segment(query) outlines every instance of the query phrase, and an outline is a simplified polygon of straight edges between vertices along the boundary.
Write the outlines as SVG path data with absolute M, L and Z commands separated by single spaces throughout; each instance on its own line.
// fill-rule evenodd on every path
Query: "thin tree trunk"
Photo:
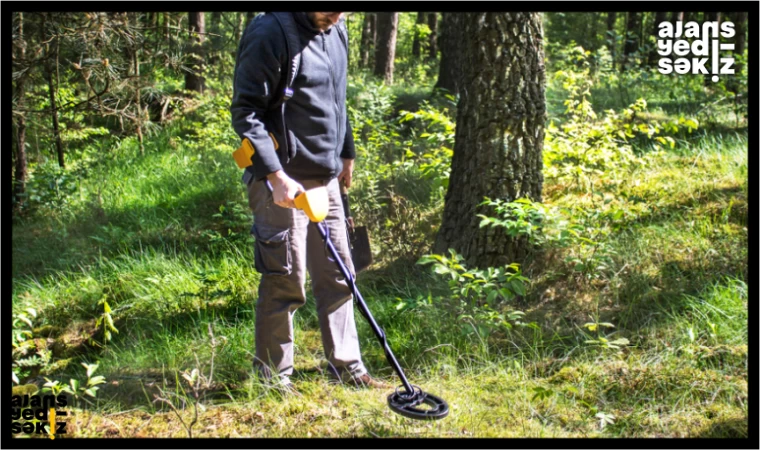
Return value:
M 412 55 L 415 59 L 419 59 L 421 55 L 421 39 L 420 39 L 416 29 L 415 30 L 412 49 Z M 425 14 L 427 13 L 418 12 L 416 22 L 417 25 L 421 25 L 425 23 Z
M 621 64 L 621 71 L 625 70 L 631 65 L 630 60 L 639 47 L 639 38 L 637 34 L 639 27 L 640 15 L 636 12 L 628 12 L 627 14 L 625 42 L 623 56 Z
M 139 146 L 141 155 L 144 155 L 144 146 L 142 128 L 142 119 L 143 113 L 141 104 L 140 85 L 139 55 L 138 57 L 139 49 L 134 47 L 132 54 L 134 75 L 135 77 L 135 83 L 136 119 L 136 124 Z
M 520 261 L 525 255 L 525 239 L 511 239 L 503 229 L 486 227 L 480 228 L 478 214 L 494 216 L 492 208 L 480 205 L 485 197 L 507 201 L 523 198 L 541 201 L 542 183 L 542 153 L 546 115 L 545 96 L 545 70 L 541 13 L 463 13 L 462 48 L 460 99 L 457 109 L 456 134 L 449 187 L 446 196 L 442 224 L 436 239 L 435 252 L 441 254 L 452 248 L 464 256 L 468 264 L 480 267 L 496 267 Z
M 736 36 L 736 41 L 734 51 L 735 56 L 743 56 L 746 48 L 746 40 L 747 22 L 748 12 L 739 12 L 736 16 L 735 28 Z M 740 62 L 736 64 L 735 76 L 740 76 L 744 66 Z
M 61 168 L 65 168 L 64 159 L 64 153 L 60 133 L 56 99 L 56 94 L 57 90 L 53 80 L 53 70 L 46 70 L 48 83 L 50 101 L 51 103 L 51 111 L 54 135 L 56 144 L 57 156 L 59 165 Z
M 727 86 L 730 91 L 737 94 L 734 99 L 735 106 L 746 101 L 746 99 L 741 97 L 748 95 L 746 91 L 741 91 L 741 79 L 745 66 L 743 59 L 746 47 L 747 20 L 748 16 L 748 12 L 737 12 L 732 14 L 725 20 L 732 20 L 735 25 L 735 35 L 734 40 L 735 44 L 733 52 L 735 59 L 735 73 L 727 81 Z M 737 127 L 740 119 L 737 114 Z
M 170 12 L 164 12 L 162 13 L 163 17 L 163 32 L 164 40 L 168 42 L 170 38 L 170 29 L 169 29 L 171 21 L 171 17 Z
M 65 168 L 64 153 L 60 133 L 59 121 L 58 117 L 56 97 L 57 93 L 57 84 L 58 80 L 57 73 L 58 63 L 59 39 L 55 35 L 55 64 L 56 78 L 54 83 L 54 76 L 53 69 L 50 62 L 50 55 L 47 50 L 45 54 L 45 60 L 43 64 L 43 69 L 48 85 L 49 98 L 51 107 L 51 116 L 53 127 L 53 132 L 56 148 L 56 154 L 60 168 Z M 49 13 L 43 13 L 42 18 L 42 24 L 39 30 L 40 36 L 40 42 L 48 41 L 45 34 L 47 18 Z M 47 48 L 53 47 L 51 43 Z
M 193 61 L 190 65 L 191 72 L 187 72 L 185 76 L 185 89 L 202 93 L 205 88 L 205 80 L 203 74 L 203 51 L 202 44 L 204 40 L 205 27 L 204 16 L 204 12 L 188 12 L 188 22 L 190 50 L 193 55 L 191 59 Z
M 616 61 L 616 47 L 615 34 L 616 12 L 607 12 L 607 32 L 608 48 L 611 56 L 612 66 L 614 69 Z
M 24 200 L 25 187 L 27 178 L 27 157 L 25 148 L 26 130 L 26 117 L 22 111 L 18 118 L 16 132 L 17 132 L 16 147 L 15 169 L 14 178 L 15 183 L 14 188 L 14 195 L 16 202 L 16 207 L 19 207 L 25 203 Z M 19 24 L 19 31 L 17 45 L 17 53 L 20 65 L 26 64 L 25 60 L 26 52 L 26 42 L 24 39 L 24 22 L 23 13 L 18 12 Z M 27 74 L 26 72 L 16 81 L 17 109 L 21 111 L 25 110 L 25 86 Z
M 136 118 L 137 132 L 140 150 L 141 155 L 144 155 L 144 146 L 142 128 L 142 117 L 143 115 L 141 103 L 140 86 L 139 59 L 137 50 L 133 54 L 135 77 L 136 75 L 136 94 L 135 92 L 137 112 Z
M 254 17 L 254 12 L 247 12 L 244 16 L 242 12 L 238 12 L 237 17 L 238 21 L 235 30 L 235 42 L 237 43 L 239 42 L 244 31 L 247 26 Z
M 666 12 L 662 11 L 655 12 L 656 13 L 652 32 L 653 36 L 658 36 L 659 28 L 659 24 L 666 21 Z M 648 60 L 647 62 L 648 66 L 652 67 L 656 66 L 659 58 L 657 51 L 656 44 L 650 51 L 648 56 Z
M 364 16 L 362 30 L 360 55 L 361 67 L 365 68 L 369 66 L 371 47 L 373 44 L 373 21 L 374 13 L 364 13 Z
M 375 60 L 375 66 L 374 75 L 382 77 L 386 84 L 393 84 L 393 78 L 396 41 L 398 24 L 398 12 L 384 13 L 377 13 L 378 19 L 379 38 L 377 41 Z
M 719 12 L 706 12 L 704 13 L 705 21 L 715 21 L 720 22 L 721 20 L 721 13 Z
M 437 58 L 438 48 L 438 36 L 437 38 L 438 31 L 438 13 L 432 13 L 428 14 L 428 25 L 431 31 L 429 38 L 428 55 L 428 59 L 432 60 Z
M 671 17 L 671 21 L 674 25 L 677 22 L 681 21 L 682 22 L 684 18 L 684 13 L 682 12 L 672 12 Z
M 377 30 L 378 26 L 378 16 L 376 12 L 371 15 L 371 37 L 370 46 L 371 52 L 370 57 L 370 61 L 375 62 L 377 50 L 378 34 Z

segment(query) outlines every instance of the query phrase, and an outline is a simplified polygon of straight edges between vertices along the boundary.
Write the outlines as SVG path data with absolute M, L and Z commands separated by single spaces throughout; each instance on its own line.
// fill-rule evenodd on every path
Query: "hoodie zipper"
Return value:
M 338 105 L 337 90 L 335 83 L 336 78 L 334 73 L 332 61 L 330 57 L 329 53 L 326 48 L 326 38 L 324 32 L 321 32 L 323 47 L 323 49 L 327 57 L 331 78 L 331 84 L 333 92 L 334 106 L 336 114 L 337 120 L 337 131 L 336 142 L 340 142 L 341 122 L 341 118 L 340 109 Z M 337 146 L 336 151 L 337 153 Z

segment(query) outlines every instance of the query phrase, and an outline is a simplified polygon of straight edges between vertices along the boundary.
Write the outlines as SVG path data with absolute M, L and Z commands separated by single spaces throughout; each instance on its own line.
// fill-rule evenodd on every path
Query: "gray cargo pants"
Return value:
M 344 380 L 363 375 L 366 370 L 361 360 L 358 337 L 354 317 L 352 295 L 346 281 L 326 248 L 317 228 L 301 210 L 281 207 L 273 203 L 273 198 L 263 179 L 248 183 L 249 204 L 254 214 L 253 234 L 255 238 L 255 268 L 261 275 L 255 322 L 255 356 L 254 366 L 266 379 L 277 373 L 285 382 L 293 372 L 294 359 L 292 318 L 297 308 L 305 304 L 305 292 L 306 268 L 309 272 L 321 330 L 323 347 L 332 372 Z M 327 185 L 330 207 L 324 223 L 329 229 L 330 238 L 351 273 L 355 273 L 350 254 L 338 180 L 301 182 L 305 189 Z

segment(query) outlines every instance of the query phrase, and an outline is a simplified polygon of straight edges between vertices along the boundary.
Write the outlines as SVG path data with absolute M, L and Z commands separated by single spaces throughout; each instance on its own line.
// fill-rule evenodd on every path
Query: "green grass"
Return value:
M 605 271 L 576 273 L 563 257 L 585 251 L 578 247 L 534 254 L 523 268 L 533 283 L 527 297 L 516 305 L 536 327 L 518 327 L 484 336 L 463 333 L 462 321 L 442 306 L 450 295 L 445 283 L 409 258 L 390 259 L 380 254 L 378 264 L 361 275 L 358 285 L 412 382 L 449 401 L 451 416 L 437 423 L 419 423 L 395 415 L 386 406 L 386 393 L 360 391 L 327 383 L 313 298 L 295 316 L 297 386 L 305 396 L 283 398 L 249 377 L 254 345 L 254 307 L 259 276 L 254 269 L 249 212 L 237 169 L 228 154 L 237 139 L 230 135 L 224 113 L 213 113 L 225 100 L 219 98 L 149 139 L 145 156 L 140 156 L 133 140 L 125 140 L 81 181 L 78 193 L 61 206 L 30 213 L 13 225 L 13 311 L 36 308 L 35 328 L 47 324 L 54 360 L 68 361 L 31 375 L 30 380 L 85 378 L 79 361 L 96 362 L 107 381 L 91 408 L 77 412 L 70 426 L 73 436 L 187 436 L 186 430 L 171 410 L 155 400 L 154 394 L 191 398 L 180 373 L 196 368 L 209 377 L 213 352 L 213 384 L 204 394 L 193 436 L 320 437 L 424 436 L 447 437 L 739 437 L 748 435 L 747 138 L 743 132 L 699 132 L 681 137 L 676 147 L 619 178 L 598 183 L 594 194 L 555 179 L 545 181 L 545 204 L 605 213 L 588 224 L 608 233 L 603 243 L 613 262 Z M 365 320 L 357 316 L 363 359 L 373 374 L 398 384 Z M 595 320 L 615 324 L 600 331 L 602 336 L 627 338 L 630 344 L 617 351 L 585 343 L 598 335 L 583 326 Z M 107 343 L 94 325 L 107 298 L 119 332 Z M 176 403 L 187 423 L 193 412 L 192 401 Z M 209 325 L 220 344 L 212 350 Z

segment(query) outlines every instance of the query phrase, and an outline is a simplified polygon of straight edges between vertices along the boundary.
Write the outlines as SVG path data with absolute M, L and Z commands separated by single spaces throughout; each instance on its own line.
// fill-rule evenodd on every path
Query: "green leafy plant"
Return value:
M 632 169 L 641 165 L 644 161 L 637 157 L 633 144 L 636 139 L 651 142 L 656 150 L 661 145 L 672 148 L 676 141 L 663 133 L 676 133 L 683 128 L 692 133 L 699 125 L 696 119 L 681 116 L 661 123 L 646 119 L 647 101 L 640 97 L 620 112 L 609 108 L 602 116 L 596 113 L 591 101 L 591 94 L 595 81 L 585 64 L 578 63 L 585 68 L 580 70 L 571 68 L 555 72 L 554 81 L 562 86 L 568 96 L 564 103 L 566 117 L 559 126 L 553 119 L 546 128 L 546 139 L 543 153 L 544 157 L 545 177 L 561 180 L 571 180 L 578 189 L 591 190 L 596 180 L 619 179 Z M 582 52 L 575 56 L 582 61 L 590 55 Z
M 468 324 L 467 331 L 477 333 L 482 336 L 490 334 L 494 330 L 512 328 L 513 324 L 524 325 L 520 320 L 525 314 L 508 306 L 508 303 L 517 296 L 526 294 L 526 284 L 529 280 L 521 274 L 519 265 L 515 263 L 503 267 L 480 269 L 467 269 L 463 263 L 463 257 L 451 248 L 449 257 L 435 254 L 423 256 L 417 264 L 423 265 L 432 264 L 433 272 L 447 279 L 458 318 Z
M 464 258 L 454 250 L 449 249 L 450 257 L 433 254 L 422 257 L 417 263 L 422 265 L 433 264 L 433 271 L 437 274 L 449 279 L 448 284 L 454 298 L 460 299 L 473 304 L 508 302 L 518 295 L 525 295 L 526 291 L 525 285 L 529 280 L 521 274 L 519 264 L 515 263 L 503 267 L 480 269 L 467 269 L 463 264 Z
M 89 404 L 93 404 L 86 397 L 96 398 L 99 385 L 103 384 L 107 381 L 104 376 L 93 376 L 98 367 L 97 363 L 94 364 L 80 363 L 86 370 L 86 380 L 83 382 L 77 379 L 71 378 L 68 384 L 63 384 L 56 380 L 45 378 L 46 382 L 43 386 L 42 392 L 50 392 L 56 396 L 62 393 L 66 393 L 72 396 L 77 403 L 83 401 Z
M 95 327 L 99 329 L 102 325 L 103 339 L 103 345 L 111 341 L 112 336 L 111 332 L 119 334 L 118 330 L 115 326 L 111 308 L 107 301 L 107 296 L 104 296 L 98 303 L 99 305 L 103 305 L 103 311 L 96 321 Z
M 607 322 L 601 322 L 595 321 L 584 324 L 583 327 L 595 334 L 594 339 L 587 339 L 584 341 L 587 345 L 598 346 L 607 349 L 619 350 L 623 347 L 629 345 L 629 340 L 625 338 L 612 339 L 611 336 L 613 333 L 603 335 L 601 330 L 604 328 L 614 328 L 614 324 Z

